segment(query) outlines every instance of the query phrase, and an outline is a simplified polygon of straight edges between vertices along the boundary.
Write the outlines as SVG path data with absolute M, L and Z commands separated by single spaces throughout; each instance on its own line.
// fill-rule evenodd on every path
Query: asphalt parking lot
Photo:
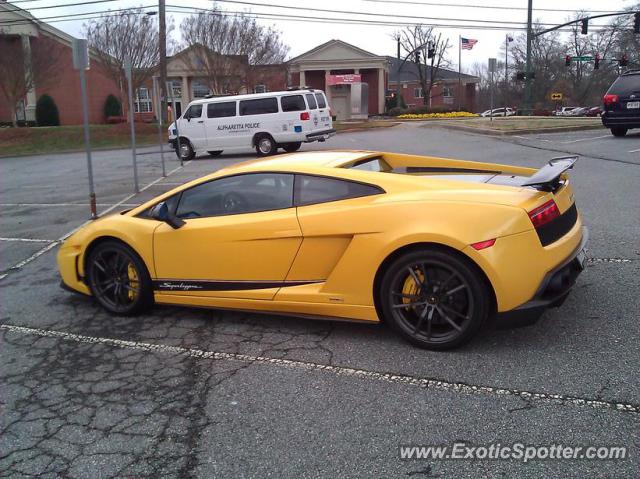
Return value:
M 488 137 L 411 123 L 386 129 L 340 134 L 324 144 L 305 145 L 302 150 L 340 148 L 397 151 L 540 167 L 553 156 L 576 153 L 582 156 L 572 173 L 577 203 L 591 232 L 588 267 L 562 308 L 548 312 L 540 323 L 528 328 L 485 331 L 468 346 L 448 353 L 427 352 L 410 346 L 383 326 L 318 321 L 269 315 L 162 307 L 137 318 L 110 317 L 90 300 L 61 290 L 54 260 L 59 240 L 88 219 L 86 168 L 83 153 L 0 159 L 0 336 L 1 419 L 0 476 L 9 477 L 351 477 L 634 477 L 640 469 L 640 298 L 640 131 L 632 131 L 626 138 L 613 138 L 607 130 L 501 137 Z M 253 154 L 198 158 L 180 167 L 174 156 L 166 154 L 168 176 L 162 179 L 158 147 L 142 149 L 139 158 L 141 194 L 134 195 L 129 151 L 96 152 L 93 156 L 99 212 L 128 208 L 184 182 L 237 161 L 253 158 Z M 401 460 L 399 446 L 449 444 L 459 440 L 475 446 L 502 443 L 627 446 L 626 460 L 543 460 L 526 464 L 513 460 Z

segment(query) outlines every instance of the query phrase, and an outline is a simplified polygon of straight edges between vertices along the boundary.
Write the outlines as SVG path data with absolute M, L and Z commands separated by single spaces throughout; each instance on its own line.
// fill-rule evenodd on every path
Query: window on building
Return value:
M 134 113 L 145 113 L 152 112 L 152 102 L 150 94 L 148 88 L 140 87 L 142 88 L 137 89 L 136 94 L 134 105 Z
M 450 87 L 444 86 L 443 89 L 443 96 L 446 97 L 452 97 L 454 96 L 453 89 Z
M 415 88 L 414 91 L 414 98 L 424 98 L 424 92 L 422 88 Z
M 306 105 L 304 99 L 302 95 L 293 95 L 289 96 L 285 96 L 281 97 L 282 112 L 302 111 L 306 110 Z
M 264 98 L 240 101 L 240 116 L 275 113 L 279 113 L 277 100 L 274 96 L 269 98 Z
M 192 84 L 193 96 L 195 98 L 203 98 L 210 94 L 211 94 L 211 90 L 207 84 L 203 81 L 199 80 L 193 80 Z
M 170 87 L 170 91 L 168 92 L 169 98 L 169 99 L 176 98 L 174 99 L 179 100 L 181 99 L 182 91 L 181 93 L 182 87 L 182 83 L 180 79 L 176 79 L 172 80 L 169 80 Z
M 262 84 L 259 84 L 254 87 L 254 93 L 265 93 L 267 92 L 266 85 Z

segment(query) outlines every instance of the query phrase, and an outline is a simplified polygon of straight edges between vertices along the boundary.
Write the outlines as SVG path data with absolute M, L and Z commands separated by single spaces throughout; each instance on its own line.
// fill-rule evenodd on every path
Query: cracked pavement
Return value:
M 382 130 L 339 135 L 324 144 L 304 145 L 303 149 L 362 148 L 409 152 L 537 166 L 564 149 L 585 154 L 572 173 L 578 205 L 591 231 L 590 263 L 562 308 L 548 312 L 534 327 L 485 331 L 467 347 L 445 353 L 422 351 L 405 343 L 384 326 L 310 320 L 276 315 L 156 306 L 151 314 L 132 318 L 110 317 L 89 299 L 62 291 L 58 286 L 54 247 L 17 269 L 9 269 L 51 243 L 0 240 L 0 268 L 8 275 L 0 280 L 0 477 L 254 477 L 633 477 L 640 468 L 640 377 L 638 373 L 640 318 L 640 212 L 640 156 L 626 153 L 640 147 L 640 132 L 623 139 L 603 138 L 603 130 L 504 139 L 467 134 L 414 123 Z M 87 218 L 83 154 L 0 159 L 2 237 L 55 241 Z M 400 445 L 446 444 L 458 441 L 479 445 L 506 443 L 628 446 L 628 459 L 613 461 L 504 461 L 400 460 Z M 95 153 L 98 202 L 103 210 L 125 199 L 131 190 L 130 155 L 124 151 Z M 118 207 L 136 203 L 194 177 L 251 156 L 247 154 L 197 159 Z M 149 184 L 159 177 L 159 156 L 151 153 L 140 157 L 141 185 Z M 168 171 L 178 166 L 167 154 Z

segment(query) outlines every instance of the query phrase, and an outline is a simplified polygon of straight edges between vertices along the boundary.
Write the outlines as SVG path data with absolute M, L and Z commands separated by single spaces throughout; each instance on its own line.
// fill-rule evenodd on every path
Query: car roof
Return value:
M 303 172 L 311 169 L 315 170 L 319 168 L 335 168 L 356 161 L 375 156 L 380 156 L 379 152 L 364 150 L 327 150 L 323 151 L 318 151 L 300 152 L 293 154 L 286 154 L 275 157 L 263 158 L 239 163 L 226 168 L 225 171 L 238 170 L 249 170 L 253 171 L 264 170 L 276 170 L 299 171 Z
M 268 97 L 313 93 L 325 93 L 321 90 L 309 89 L 295 89 L 297 90 L 270 92 L 266 93 L 246 94 L 236 95 L 220 96 L 207 98 L 203 98 L 191 101 L 189 104 L 199 104 L 216 102 L 221 101 L 231 101 L 257 99 Z

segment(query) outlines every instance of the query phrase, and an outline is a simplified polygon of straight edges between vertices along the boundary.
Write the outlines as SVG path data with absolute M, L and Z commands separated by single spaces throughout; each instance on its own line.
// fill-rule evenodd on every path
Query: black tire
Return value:
M 302 142 L 291 142 L 293 143 L 288 143 L 282 144 L 282 148 L 287 152 L 290 153 L 295 152 L 299 150 L 302 144 Z
M 409 342 L 424 349 L 437 350 L 445 350 L 457 347 L 471 340 L 486 321 L 490 311 L 491 301 L 487 286 L 473 266 L 463 259 L 452 253 L 436 249 L 424 249 L 406 253 L 393 261 L 386 270 L 382 279 L 378 296 L 384 321 Z
M 627 128 L 617 127 L 613 128 L 611 128 L 611 133 L 616 137 L 624 137 L 628 131 Z
M 255 147 L 257 155 L 262 157 L 267 156 L 274 155 L 277 151 L 278 145 L 270 135 L 266 134 L 262 134 L 255 137 Z
M 188 161 L 192 160 L 195 156 L 195 152 L 192 146 L 188 140 L 181 138 L 180 141 L 180 151 L 179 151 L 176 142 L 176 149 L 175 149 L 178 159 L 182 159 L 182 161 Z
M 214 157 L 216 157 L 222 154 L 223 152 L 223 150 L 219 150 L 217 151 L 210 151 L 206 152 L 211 156 Z
M 138 314 L 150 308 L 154 302 L 152 282 L 146 266 L 140 257 L 129 246 L 117 241 L 104 241 L 91 250 L 86 262 L 85 273 L 88 285 L 94 298 L 105 310 L 114 315 L 129 316 Z

